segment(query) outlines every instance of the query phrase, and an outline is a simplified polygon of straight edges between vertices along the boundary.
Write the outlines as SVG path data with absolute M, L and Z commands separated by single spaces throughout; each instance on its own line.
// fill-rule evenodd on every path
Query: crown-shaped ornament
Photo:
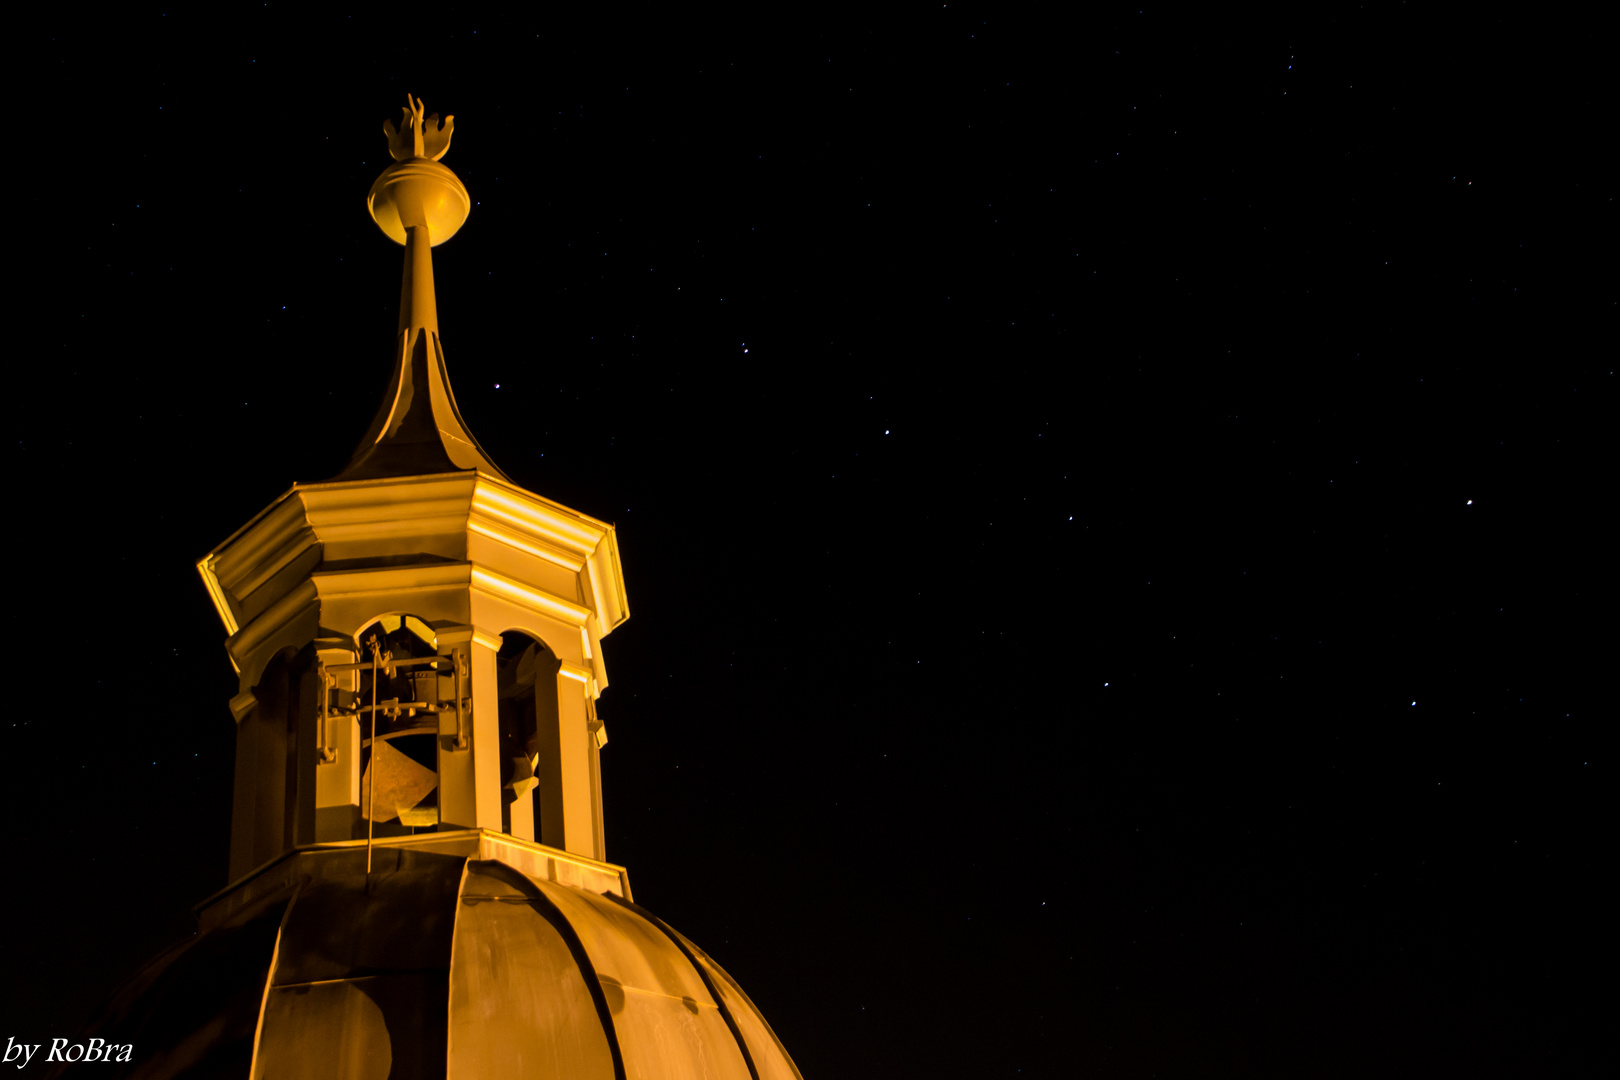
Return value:
M 447 115 L 441 124 L 437 113 L 424 117 L 424 107 L 420 98 L 413 99 L 408 93 L 401 126 L 397 129 L 391 121 L 384 121 L 384 131 L 388 139 L 390 155 L 397 161 L 406 161 L 416 157 L 436 161 L 440 160 L 448 149 L 453 131 L 453 115 Z

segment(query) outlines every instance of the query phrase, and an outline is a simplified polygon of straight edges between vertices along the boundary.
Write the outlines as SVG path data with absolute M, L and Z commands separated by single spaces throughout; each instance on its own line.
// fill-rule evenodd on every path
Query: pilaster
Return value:
M 439 805 L 440 829 L 476 827 L 478 820 L 477 800 L 478 780 L 475 765 L 472 716 L 465 710 L 461 718 L 463 745 L 457 746 L 454 716 L 441 716 L 438 761 L 440 782 Z M 470 679 L 472 667 L 470 661 L 474 632 L 470 625 L 438 630 L 440 652 L 462 655 L 464 669 Z M 463 698 L 469 697 L 464 687 Z
M 497 656 L 502 643 L 502 637 L 474 628 L 471 641 L 472 696 L 473 700 L 471 750 L 475 792 L 475 820 L 471 824 L 497 832 L 503 831 Z
M 590 752 L 594 746 L 588 727 L 590 718 L 587 704 L 590 685 L 590 673 L 577 665 L 564 662 L 557 672 L 559 773 L 557 779 L 561 794 L 563 817 L 559 842 L 552 844 L 573 853 L 594 859 L 598 847 L 594 826 L 594 805 Z

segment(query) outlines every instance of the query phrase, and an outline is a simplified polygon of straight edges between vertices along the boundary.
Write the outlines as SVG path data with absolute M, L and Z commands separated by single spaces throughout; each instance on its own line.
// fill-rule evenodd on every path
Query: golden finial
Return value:
M 425 158 L 436 161 L 441 160 L 448 148 L 453 131 L 453 115 L 447 115 L 441 126 L 437 113 L 425 116 L 422 100 L 407 94 L 407 101 L 401 126 L 397 130 L 392 121 L 384 121 L 384 131 L 389 141 L 390 153 L 395 160 L 404 161 L 414 158 Z
M 410 227 L 425 226 L 430 243 L 435 246 L 450 238 L 464 223 L 472 204 L 465 188 L 451 170 L 439 161 L 447 151 L 453 129 L 453 116 L 447 116 L 441 126 L 437 114 L 426 115 L 422 101 L 408 94 L 402 127 L 396 128 L 392 121 L 385 121 L 384 129 L 394 161 L 376 181 L 368 198 L 368 207 L 381 230 L 397 243 L 405 244 Z

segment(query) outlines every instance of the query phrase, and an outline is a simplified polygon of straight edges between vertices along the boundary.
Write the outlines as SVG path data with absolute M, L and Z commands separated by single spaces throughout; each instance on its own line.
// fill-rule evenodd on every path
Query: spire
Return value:
M 406 249 L 394 367 L 378 413 L 347 466 L 334 480 L 350 480 L 474 470 L 505 479 L 466 427 L 451 391 L 438 330 L 430 249 L 452 237 L 465 221 L 471 206 L 469 193 L 451 170 L 438 161 L 448 149 L 454 120 L 448 115 L 441 126 L 437 113 L 425 117 L 422 101 L 408 97 L 401 127 L 385 121 L 384 127 L 395 162 L 380 175 L 368 196 L 368 209 L 381 230 Z

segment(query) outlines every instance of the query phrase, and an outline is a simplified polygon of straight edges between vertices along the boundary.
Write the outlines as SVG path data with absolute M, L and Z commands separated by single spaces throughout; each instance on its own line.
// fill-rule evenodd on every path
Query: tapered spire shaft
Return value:
M 438 327 L 431 254 L 431 239 L 428 226 L 424 224 L 407 227 L 406 253 L 401 296 L 399 334 L 413 328 L 423 329 L 437 335 Z
M 411 100 L 402 127 L 384 123 L 395 162 L 377 179 L 368 198 L 368 207 L 380 229 L 406 247 L 395 366 L 376 417 L 345 469 L 334 480 L 347 480 L 477 469 L 504 478 L 471 434 L 460 414 L 450 387 L 439 337 L 431 249 L 454 235 L 469 214 L 470 196 L 453 172 L 438 161 L 448 147 L 453 118 L 440 125 L 436 114 L 424 118 L 421 102 Z

